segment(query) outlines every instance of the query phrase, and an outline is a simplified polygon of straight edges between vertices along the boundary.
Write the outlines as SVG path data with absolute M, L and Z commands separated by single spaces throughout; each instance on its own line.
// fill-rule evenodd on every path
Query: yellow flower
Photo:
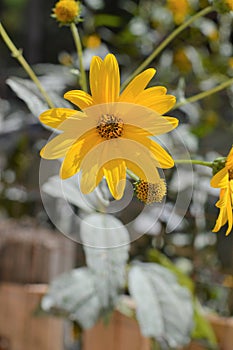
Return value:
M 228 222 L 228 228 L 226 234 L 227 236 L 231 232 L 233 224 L 232 219 L 233 221 L 233 215 L 232 211 L 233 205 L 233 146 L 226 159 L 224 167 L 214 175 L 211 181 L 211 186 L 215 188 L 220 188 L 220 198 L 216 205 L 220 210 L 220 212 L 214 228 L 212 232 L 217 232 L 224 225 Z
M 178 0 L 180 1 L 174 0 L 167 0 L 167 6 L 168 8 L 171 12 L 173 16 L 175 24 L 180 25 L 178 24 L 182 24 L 188 14 L 189 14 L 190 10 L 190 6 L 188 1 L 186 0 Z
M 74 22 L 76 22 L 80 13 L 80 7 L 78 2 L 73 0 L 61 0 L 57 2 L 54 9 L 53 10 L 54 13 L 53 18 L 54 16 L 57 20 L 58 21 L 63 24 L 68 24 Z
M 171 131 L 178 125 L 178 119 L 161 115 L 168 111 L 175 103 L 175 96 L 166 95 L 166 89 L 161 86 L 157 86 L 145 89 L 155 73 L 155 69 L 147 69 L 133 79 L 120 95 L 120 77 L 118 64 L 114 55 L 108 54 L 104 60 L 97 56 L 93 57 L 90 68 L 90 85 L 91 95 L 81 90 L 75 90 L 67 92 L 64 97 L 80 108 L 84 112 L 66 108 L 55 108 L 44 112 L 40 117 L 41 122 L 62 132 L 49 142 L 45 146 L 41 151 L 41 156 L 46 159 L 64 158 L 60 172 L 61 179 L 67 179 L 81 170 L 82 174 L 80 184 L 81 191 L 86 194 L 94 190 L 104 176 L 112 195 L 115 199 L 120 199 L 124 192 L 127 168 L 147 182 L 157 184 L 160 178 L 157 168 L 169 168 L 173 166 L 174 162 L 170 155 L 158 144 L 148 137 Z

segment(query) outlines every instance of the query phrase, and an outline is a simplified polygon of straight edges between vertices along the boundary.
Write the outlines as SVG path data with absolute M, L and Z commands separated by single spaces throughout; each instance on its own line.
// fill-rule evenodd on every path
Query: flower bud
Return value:
M 143 180 L 138 181 L 134 184 L 135 188 L 134 189 L 136 197 L 141 201 L 146 204 L 151 204 L 155 202 L 161 202 L 166 194 L 166 184 L 164 180 L 165 179 L 159 179 L 159 181 L 155 184 L 149 183 Z

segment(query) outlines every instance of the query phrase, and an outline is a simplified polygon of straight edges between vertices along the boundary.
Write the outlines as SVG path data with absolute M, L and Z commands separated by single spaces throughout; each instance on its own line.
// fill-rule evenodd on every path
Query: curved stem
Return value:
M 83 56 L 81 40 L 79 34 L 77 27 L 75 23 L 71 23 L 70 26 L 73 37 L 75 44 L 79 61 L 80 71 L 81 76 L 80 79 L 80 85 L 82 89 L 86 92 L 87 92 L 87 85 L 86 74 L 83 63 Z
M 199 160 L 194 160 L 190 159 L 188 160 L 181 159 L 177 160 L 174 160 L 175 164 L 194 164 L 210 167 L 212 168 L 213 167 L 213 163 L 212 162 L 208 162 Z
M 134 174 L 133 172 L 128 169 L 126 171 L 127 173 L 133 180 L 138 181 L 139 181 L 139 177 Z
M 195 102 L 213 94 L 222 90 L 232 85 L 233 83 L 233 78 L 229 79 L 217 86 L 213 88 L 203 92 L 190 97 L 176 104 L 173 108 L 174 109 L 189 103 Z
M 11 52 L 13 57 L 16 58 L 24 69 L 31 79 L 35 84 L 47 103 L 50 108 L 54 108 L 54 107 L 53 103 L 45 90 L 34 72 L 23 56 L 21 51 L 19 48 L 19 51 L 9 37 L 2 24 L 0 22 L 0 33 L 6 45 L 7 45 Z
M 122 89 L 124 89 L 132 79 L 148 66 L 160 53 L 165 47 L 167 47 L 170 42 L 181 32 L 191 24 L 197 19 L 203 16 L 204 16 L 214 10 L 212 6 L 208 6 L 190 18 L 185 22 L 174 30 L 151 54 L 148 58 L 146 58 L 143 62 L 130 76 L 122 85 Z

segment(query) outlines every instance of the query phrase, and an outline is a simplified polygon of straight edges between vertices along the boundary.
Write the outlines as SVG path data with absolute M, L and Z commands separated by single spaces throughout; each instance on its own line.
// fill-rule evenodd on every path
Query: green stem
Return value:
M 190 160 L 192 159 L 186 160 L 181 159 L 177 160 L 174 160 L 175 164 L 194 164 L 210 167 L 212 168 L 213 167 L 213 163 L 212 162 L 208 162 L 199 160 Z
M 76 48 L 78 57 L 79 58 L 80 72 L 81 75 L 80 80 L 80 85 L 82 89 L 86 92 L 87 92 L 87 84 L 86 75 L 83 63 L 83 57 L 82 46 L 79 34 L 77 27 L 75 23 L 71 23 L 70 27 L 72 33 Z
M 174 109 L 189 103 L 192 103 L 205 98 L 210 95 L 220 91 L 232 85 L 233 83 L 233 78 L 232 78 L 230 79 L 229 79 L 217 86 L 211 89 L 195 95 L 188 98 L 176 104 L 173 108 Z
M 139 181 L 139 177 L 134 174 L 133 172 L 128 169 L 126 171 L 127 173 L 133 180 L 138 181 Z
M 22 51 L 17 49 L 14 44 L 9 37 L 2 24 L 0 22 L 0 33 L 6 45 L 7 45 L 11 52 L 13 57 L 16 58 L 24 69 L 31 79 L 35 84 L 47 103 L 50 108 L 54 108 L 54 106 L 50 98 L 44 89 L 39 80 L 30 66 L 25 59 L 22 54 Z
M 214 10 L 212 6 L 208 6 L 190 18 L 185 22 L 174 30 L 151 54 L 148 58 L 146 58 L 143 62 L 130 76 L 122 85 L 122 89 L 124 89 L 132 79 L 146 68 L 160 53 L 163 49 L 167 47 L 170 42 L 172 42 L 175 37 L 186 28 L 196 20 L 201 17 L 206 15 L 212 11 Z

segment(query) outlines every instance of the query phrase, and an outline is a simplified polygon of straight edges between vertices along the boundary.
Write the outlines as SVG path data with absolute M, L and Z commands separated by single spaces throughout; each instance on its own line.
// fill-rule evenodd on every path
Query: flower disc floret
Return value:
M 123 127 L 123 120 L 113 115 L 109 114 L 105 114 L 101 116 L 96 127 L 97 131 L 101 137 L 107 140 L 120 137 L 121 135 L 122 137 Z

